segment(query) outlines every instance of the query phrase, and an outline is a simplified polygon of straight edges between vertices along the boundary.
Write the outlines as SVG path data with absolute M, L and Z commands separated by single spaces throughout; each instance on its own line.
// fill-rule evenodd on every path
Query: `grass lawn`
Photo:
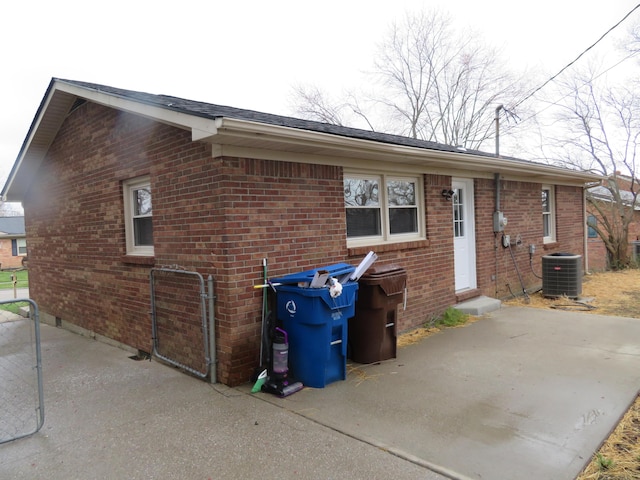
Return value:
M 28 288 L 28 270 L 20 270 L 18 271 L 0 271 L 0 289 L 12 289 L 13 287 L 12 276 L 13 274 L 17 275 L 17 288 Z
M 27 302 L 11 302 L 13 303 L 9 303 L 0 305 L 0 310 L 10 311 L 11 312 L 15 314 L 19 314 L 20 307 L 24 307 L 29 305 L 29 303 Z

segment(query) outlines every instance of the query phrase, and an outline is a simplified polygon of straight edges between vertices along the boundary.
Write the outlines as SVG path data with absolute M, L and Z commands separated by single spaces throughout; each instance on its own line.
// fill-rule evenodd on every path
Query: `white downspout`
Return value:
M 586 194 L 586 189 L 587 188 L 583 187 L 583 236 L 584 248 L 583 246 L 584 253 L 584 257 L 585 273 L 589 272 L 588 244 L 588 238 L 587 215 L 586 205 L 587 201 Z

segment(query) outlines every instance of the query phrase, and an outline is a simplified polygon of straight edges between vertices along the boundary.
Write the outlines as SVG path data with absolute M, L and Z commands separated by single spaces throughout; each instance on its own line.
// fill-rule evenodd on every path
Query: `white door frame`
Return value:
M 477 288 L 476 261 L 475 220 L 474 195 L 474 182 L 472 178 L 452 178 L 452 188 L 456 193 L 452 199 L 452 216 L 454 236 L 455 291 L 459 292 Z

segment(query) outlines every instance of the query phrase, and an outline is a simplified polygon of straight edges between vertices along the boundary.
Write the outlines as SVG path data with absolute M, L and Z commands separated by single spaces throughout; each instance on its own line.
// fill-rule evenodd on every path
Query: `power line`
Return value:
M 572 61 L 565 66 L 557 73 L 551 77 L 533 91 L 523 99 L 514 105 L 513 106 L 514 109 L 523 103 L 534 95 L 548 84 L 554 80 L 566 70 L 579 60 L 579 59 L 594 47 L 623 22 L 636 10 L 640 8 L 640 4 L 638 4 L 630 11 L 619 21 L 605 32 L 598 40 L 588 47 L 581 53 Z
M 537 116 L 543 112 L 554 106 L 557 106 L 560 102 L 573 93 L 577 91 L 591 82 L 591 81 L 596 80 L 621 64 L 626 61 L 640 53 L 640 51 L 634 51 L 603 71 L 592 78 L 573 88 L 571 90 L 555 101 L 549 102 L 547 106 L 523 119 L 522 120 L 518 119 L 521 124 L 526 122 Z M 505 133 L 511 129 L 508 126 L 505 130 Z

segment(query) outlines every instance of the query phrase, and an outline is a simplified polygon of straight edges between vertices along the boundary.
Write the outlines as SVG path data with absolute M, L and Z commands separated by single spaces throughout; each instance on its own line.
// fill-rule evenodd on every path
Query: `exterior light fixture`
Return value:
M 447 200 L 451 200 L 451 199 L 455 192 L 453 190 L 449 189 L 443 189 L 441 193 L 442 196 Z

